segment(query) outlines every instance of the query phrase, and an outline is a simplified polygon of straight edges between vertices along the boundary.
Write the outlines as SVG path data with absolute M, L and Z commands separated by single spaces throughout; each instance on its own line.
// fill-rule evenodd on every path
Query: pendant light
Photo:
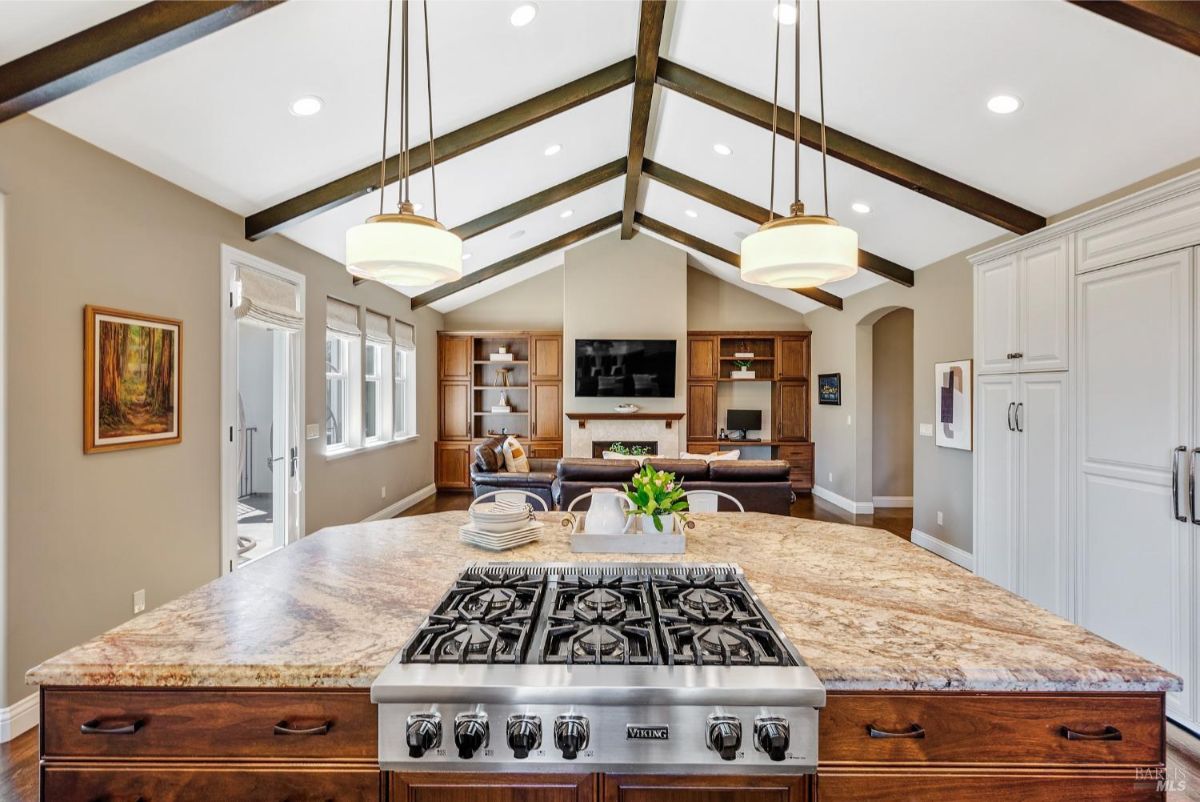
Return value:
M 410 198 L 409 119 L 408 0 L 401 0 L 401 66 L 402 74 L 401 97 L 400 199 L 396 213 L 384 213 L 383 193 L 386 182 L 386 159 L 389 86 L 390 82 L 393 3 L 388 1 L 388 32 L 384 95 L 383 140 L 380 170 L 380 212 L 348 230 L 346 236 L 346 265 L 352 275 L 400 287 L 422 287 L 442 284 L 462 277 L 462 240 L 437 221 L 437 199 L 433 132 L 429 45 L 428 1 L 423 2 L 427 88 L 429 104 L 429 154 L 432 189 L 432 217 L 417 216 Z
M 858 237 L 856 232 L 828 216 L 828 186 L 826 137 L 823 88 L 823 56 L 821 48 L 821 17 L 820 0 L 816 0 L 819 84 L 820 88 L 820 126 L 824 196 L 824 215 L 807 215 L 800 199 L 799 179 L 800 143 L 799 63 L 800 59 L 799 0 L 796 0 L 795 43 L 795 116 L 793 124 L 795 160 L 794 188 L 795 194 L 788 218 L 774 217 L 775 170 L 778 106 L 780 14 L 781 3 L 777 0 L 775 56 L 775 83 L 772 128 L 770 219 L 755 232 L 743 240 L 741 246 L 741 276 L 746 282 L 790 289 L 809 288 L 850 277 L 858 271 Z

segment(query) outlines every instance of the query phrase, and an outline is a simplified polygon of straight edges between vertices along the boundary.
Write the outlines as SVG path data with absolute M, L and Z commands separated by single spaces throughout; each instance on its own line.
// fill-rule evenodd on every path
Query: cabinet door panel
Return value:
M 292 802 L 375 802 L 383 798 L 381 775 L 377 767 L 326 769 L 314 769 L 292 766 L 243 768 L 234 766 L 166 767 L 136 763 L 103 766 L 67 767 L 55 763 L 43 768 L 42 798 L 56 802 L 102 800 L 152 800 L 156 802 L 210 802 L 214 800 L 288 800 Z
M 718 364 L 716 338 L 710 337 L 688 337 L 688 380 L 712 380 L 718 378 Z
M 448 379 L 468 380 L 471 376 L 472 361 L 470 337 L 462 337 L 444 336 L 439 338 L 439 378 Z
M 975 359 L 978 374 L 1014 372 L 1018 363 L 1009 354 L 1018 352 L 1019 329 L 1018 316 L 1018 270 L 1015 255 L 977 265 L 975 277 Z
M 1016 529 L 1018 522 L 1019 438 L 1014 421 L 1019 390 L 1017 376 L 980 376 L 976 386 L 976 403 L 975 518 L 976 570 L 979 575 L 1009 590 L 1016 591 Z
M 1195 527 L 1175 519 L 1185 510 L 1184 499 L 1171 497 L 1176 456 L 1179 471 L 1186 475 L 1186 466 L 1176 447 L 1191 444 L 1194 413 L 1191 374 L 1193 362 L 1193 269 L 1191 252 L 1177 252 L 1080 275 L 1076 281 L 1077 334 L 1076 395 L 1077 444 L 1076 511 L 1076 611 L 1079 624 L 1185 677 L 1193 677 L 1193 571 Z M 1194 683 L 1185 682 L 1183 692 L 1168 695 L 1168 713 L 1188 717 L 1195 696 Z
M 1067 799 L 1076 802 L 1163 802 L 1163 793 L 1156 790 L 1155 779 L 1138 777 L 1135 769 L 1125 769 L 1116 775 L 1082 771 L 1049 775 L 1045 771 L 1013 772 L 991 772 L 984 770 L 955 771 L 943 770 L 881 773 L 869 770 L 847 770 L 820 774 L 818 788 L 820 802 L 896 802 L 900 800 L 953 800 L 957 802 L 993 802 L 1004 799 L 1025 802 L 1060 802 Z
M 1014 416 L 1020 429 L 1020 460 L 1018 550 L 1018 587 L 1020 595 L 1065 618 L 1069 612 L 1069 572 L 1067 566 L 1068 475 L 1067 440 L 1067 377 L 1064 372 L 1023 376 L 1021 382 L 1020 405 Z
M 435 449 L 435 483 L 439 488 L 454 489 L 470 488 L 470 477 L 471 445 L 467 443 L 454 443 L 450 444 L 438 443 Z
M 533 380 L 562 380 L 562 340 L 560 336 L 534 335 L 531 339 L 531 376 Z
M 1019 254 L 1020 274 L 1020 361 L 1020 371 L 1051 371 L 1068 369 L 1068 302 L 1070 277 L 1067 253 L 1067 242 L 1065 237 L 1032 248 Z
M 805 441 L 809 439 L 808 420 L 808 384 L 803 382 L 780 381 L 777 385 L 775 395 L 775 406 L 773 412 L 776 422 L 776 441 Z
M 530 393 L 531 403 L 531 439 L 562 439 L 562 388 L 559 382 L 533 384 Z
M 618 775 L 603 775 L 603 802 L 804 802 L 809 799 L 810 776 L 748 776 L 742 777 L 704 776 Z
M 689 439 L 706 440 L 716 439 L 717 431 L 716 385 L 712 383 L 688 384 L 687 417 L 687 435 Z
M 778 367 L 778 377 L 784 379 L 807 379 L 809 366 L 809 336 L 798 337 L 780 337 L 778 341 L 777 363 Z
M 596 775 L 588 774 L 415 773 L 414 773 L 392 774 L 391 799 L 395 802 L 596 802 Z
M 439 439 L 468 439 L 471 435 L 470 385 L 463 383 L 441 383 L 440 388 Z

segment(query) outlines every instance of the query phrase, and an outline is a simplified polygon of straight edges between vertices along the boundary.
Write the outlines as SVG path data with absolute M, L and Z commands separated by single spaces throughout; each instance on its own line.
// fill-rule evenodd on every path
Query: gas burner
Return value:
M 570 636 L 569 640 L 572 657 L 582 662 L 590 659 L 599 662 L 609 659 L 623 662 L 628 650 L 628 639 L 615 627 L 608 625 L 590 625 Z
M 590 621 L 607 620 L 620 617 L 626 612 L 627 608 L 626 600 L 620 591 L 602 587 L 584 591 L 575 596 L 572 607 L 576 616 L 581 620 Z
M 778 637 L 758 618 L 748 618 L 729 625 L 717 624 L 673 623 L 664 617 L 664 637 L 666 656 L 668 664 L 767 665 L 790 665 L 791 661 Z
M 678 604 L 682 612 L 698 621 L 708 621 L 723 620 L 731 616 L 734 610 L 733 604 L 725 593 L 705 587 L 693 587 L 683 591 L 678 598 Z
M 460 609 L 469 614 L 477 616 L 485 620 L 503 615 L 516 610 L 519 597 L 517 590 L 507 587 L 494 587 L 473 592 L 466 596 L 460 605 Z

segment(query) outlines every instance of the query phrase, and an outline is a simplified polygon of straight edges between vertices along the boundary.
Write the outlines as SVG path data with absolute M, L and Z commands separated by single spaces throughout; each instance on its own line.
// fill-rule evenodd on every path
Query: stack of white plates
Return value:
M 464 542 L 492 550 L 507 550 L 540 539 L 543 524 L 533 518 L 531 505 L 505 500 L 477 505 L 470 510 L 471 521 L 459 529 L 460 539 Z

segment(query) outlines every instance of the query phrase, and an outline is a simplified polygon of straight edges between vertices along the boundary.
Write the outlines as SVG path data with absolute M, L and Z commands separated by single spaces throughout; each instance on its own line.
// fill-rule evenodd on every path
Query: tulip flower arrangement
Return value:
M 655 470 L 651 465 L 644 465 L 632 478 L 632 487 L 623 484 L 624 492 L 634 506 L 627 513 L 631 515 L 638 514 L 652 518 L 654 528 L 660 533 L 664 532 L 664 517 L 668 518 L 668 524 L 672 523 L 670 516 L 674 515 L 682 521 L 686 520 L 685 513 L 688 507 L 681 481 L 677 482 L 674 474 Z

